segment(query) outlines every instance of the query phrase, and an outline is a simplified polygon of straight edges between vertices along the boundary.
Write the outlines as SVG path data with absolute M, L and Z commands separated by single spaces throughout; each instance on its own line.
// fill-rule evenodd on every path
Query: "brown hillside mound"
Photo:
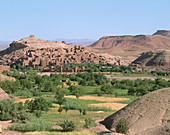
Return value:
M 1 88 L 0 89 L 0 100 L 7 99 L 11 97 Z
M 170 50 L 165 50 L 167 51 L 163 50 L 165 51 L 154 51 L 156 52 L 150 51 L 151 52 L 142 53 L 142 55 L 136 59 L 136 60 L 132 62 L 132 65 L 136 65 L 144 67 L 144 66 L 149 67 L 154 67 L 158 69 L 167 69 L 167 71 L 170 65 Z
M 105 125 L 109 130 L 115 131 L 115 127 L 119 120 L 123 118 L 129 123 L 129 128 L 128 135 L 169 135 L 170 133 L 170 88 L 164 88 L 166 89 L 157 90 L 153 92 L 151 92 L 141 97 L 115 113 L 108 117 L 103 121 L 101 123 Z
M 153 50 L 162 49 L 170 49 L 170 37 L 168 36 L 170 33 L 166 31 L 164 34 L 155 33 L 154 35 L 145 35 L 127 36 L 105 36 L 99 39 L 98 41 L 88 47 L 95 49 L 97 53 L 98 52 L 102 51 L 109 54 L 113 55 L 122 56 L 138 56 L 140 53 Z M 166 36 L 163 36 L 164 35 Z

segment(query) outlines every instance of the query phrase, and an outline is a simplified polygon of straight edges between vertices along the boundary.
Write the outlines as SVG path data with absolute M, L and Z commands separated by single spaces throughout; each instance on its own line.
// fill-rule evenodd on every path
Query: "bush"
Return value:
M 104 94 L 103 90 L 102 92 L 99 88 L 96 88 L 94 92 L 95 93 L 99 96 L 102 96 Z
M 75 123 L 74 125 L 73 121 L 64 120 L 60 125 L 63 129 L 63 131 L 67 132 L 68 131 L 73 131 L 75 128 Z
M 123 134 L 127 133 L 127 132 L 129 128 L 128 129 L 128 124 L 126 120 L 124 119 L 120 119 L 116 126 L 116 132 L 119 133 L 125 133 Z
M 75 86 L 71 86 L 68 88 L 72 94 L 76 96 L 76 98 L 78 98 L 83 95 L 83 89 L 81 88 L 79 88 Z
M 89 117 L 88 119 L 85 119 L 85 123 L 84 127 L 86 128 L 90 127 L 91 123 L 92 125 L 92 121 Z
M 40 110 L 35 110 L 34 113 L 37 118 L 41 117 L 42 115 L 42 111 Z
M 115 91 L 113 87 L 109 84 L 105 84 L 103 85 L 102 85 L 100 89 L 103 93 L 108 94 L 113 94 Z
M 51 103 L 47 101 L 46 100 L 45 98 L 41 97 L 37 98 L 33 99 L 35 100 L 28 101 L 28 99 L 25 103 L 25 107 L 26 105 L 27 107 L 28 108 L 30 112 L 34 112 L 35 110 L 46 111 L 46 112 L 49 111 L 49 107 L 52 107 L 52 103 Z

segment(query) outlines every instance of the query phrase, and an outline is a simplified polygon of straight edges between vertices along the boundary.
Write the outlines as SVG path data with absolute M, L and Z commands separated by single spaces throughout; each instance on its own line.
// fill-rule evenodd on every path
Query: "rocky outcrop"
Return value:
M 151 92 L 141 97 L 128 105 L 122 109 L 111 115 L 101 122 L 103 124 L 110 130 L 115 131 L 115 127 L 119 120 L 123 118 L 124 119 L 129 123 L 129 128 L 128 135 L 169 135 L 170 131 L 170 88 L 164 88 L 166 89 L 157 90 L 153 92 Z
M 160 35 L 170 37 L 170 30 L 158 30 L 157 32 L 152 35 Z
M 137 65 L 138 67 L 142 66 L 140 67 L 154 67 L 160 69 L 158 68 L 162 69 L 161 68 L 165 69 L 169 69 L 170 65 L 170 50 L 166 50 L 161 51 L 152 51 L 144 53 L 142 53 L 142 55 L 132 62 L 132 65 Z
M 40 48 L 65 48 L 69 47 L 64 43 L 66 42 L 51 41 L 47 41 L 42 39 L 38 39 L 33 36 L 35 35 L 30 35 L 30 37 L 22 38 L 21 40 L 13 41 L 10 45 L 11 50 L 12 48 L 16 49 L 16 48 L 18 49 L 27 47 Z

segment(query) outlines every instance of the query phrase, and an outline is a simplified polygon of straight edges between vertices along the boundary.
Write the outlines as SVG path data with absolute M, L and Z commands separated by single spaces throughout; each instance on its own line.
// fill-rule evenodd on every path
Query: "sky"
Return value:
M 14 40 L 18 40 L 24 37 L 27 37 L 32 34 L 37 38 L 51 40 L 62 38 L 67 39 L 80 39 L 84 38 L 95 39 L 97 40 L 103 36 L 130 35 L 145 34 L 152 34 L 158 30 L 170 30 L 170 0 L 0 0 L 0 40 L 9 41 Z

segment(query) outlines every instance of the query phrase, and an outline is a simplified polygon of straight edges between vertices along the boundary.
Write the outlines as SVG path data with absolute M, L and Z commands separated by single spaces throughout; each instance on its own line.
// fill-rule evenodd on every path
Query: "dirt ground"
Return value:
M 88 106 L 102 107 L 110 108 L 112 110 L 119 110 L 126 106 L 128 104 L 114 103 L 100 103 L 96 104 L 91 104 Z
M 94 100 L 108 102 L 112 102 L 121 101 L 130 100 L 127 98 L 119 98 L 105 97 L 99 97 L 87 95 L 88 96 L 83 96 L 79 97 L 79 99 L 88 100 Z M 66 96 L 64 97 L 76 99 L 76 96 Z
M 32 101 L 31 100 L 33 99 L 31 98 L 26 98 L 28 99 L 18 99 L 14 102 L 18 103 L 21 102 L 25 103 L 26 100 Z

